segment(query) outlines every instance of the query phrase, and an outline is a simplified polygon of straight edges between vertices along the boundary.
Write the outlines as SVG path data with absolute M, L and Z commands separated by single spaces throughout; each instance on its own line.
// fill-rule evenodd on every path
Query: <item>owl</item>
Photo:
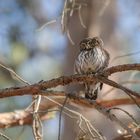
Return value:
M 81 41 L 79 47 L 80 45 L 80 52 L 78 56 L 75 61 L 74 68 L 75 75 L 76 74 L 96 74 L 102 72 L 108 66 L 110 57 L 109 58 L 109 54 L 103 47 L 103 41 L 98 37 L 95 37 L 91 38 L 86 38 Z M 92 100 L 96 100 L 98 95 L 98 92 L 102 89 L 103 83 L 95 81 L 91 82 L 88 82 L 84 83 L 85 87 L 85 98 Z

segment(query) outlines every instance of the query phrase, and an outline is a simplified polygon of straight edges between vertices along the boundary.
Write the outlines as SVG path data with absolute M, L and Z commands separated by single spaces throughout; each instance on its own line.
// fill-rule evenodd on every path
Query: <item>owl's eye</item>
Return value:
M 80 47 L 82 50 L 86 48 L 86 47 L 85 43 L 81 43 L 80 46 Z
M 97 41 L 98 40 L 94 39 L 91 41 L 93 45 L 96 45 Z

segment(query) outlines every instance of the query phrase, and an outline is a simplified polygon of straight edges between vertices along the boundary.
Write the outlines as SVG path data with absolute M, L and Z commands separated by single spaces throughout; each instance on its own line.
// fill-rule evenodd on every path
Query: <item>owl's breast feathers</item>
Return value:
M 80 74 L 96 73 L 101 71 L 105 69 L 108 65 L 109 61 L 109 55 L 107 51 L 101 47 L 99 46 L 95 46 L 95 47 L 89 50 L 85 50 L 80 52 L 76 61 L 75 62 L 75 73 Z

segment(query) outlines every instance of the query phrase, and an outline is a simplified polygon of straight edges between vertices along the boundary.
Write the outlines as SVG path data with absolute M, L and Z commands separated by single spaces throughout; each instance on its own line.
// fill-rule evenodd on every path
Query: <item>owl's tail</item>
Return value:
M 98 96 L 98 94 L 102 88 L 103 84 L 104 83 L 95 83 L 97 84 L 93 83 L 88 84 L 90 83 L 86 83 L 85 86 L 85 98 L 92 100 L 96 100 Z

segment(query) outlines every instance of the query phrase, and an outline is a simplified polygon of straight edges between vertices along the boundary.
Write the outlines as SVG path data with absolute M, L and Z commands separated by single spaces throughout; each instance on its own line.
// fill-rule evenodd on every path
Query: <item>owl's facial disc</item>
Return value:
M 103 41 L 98 37 L 94 37 L 92 38 L 87 38 L 81 41 L 80 44 L 80 50 L 89 50 L 95 48 L 93 47 L 101 46 L 102 48 L 103 44 Z

